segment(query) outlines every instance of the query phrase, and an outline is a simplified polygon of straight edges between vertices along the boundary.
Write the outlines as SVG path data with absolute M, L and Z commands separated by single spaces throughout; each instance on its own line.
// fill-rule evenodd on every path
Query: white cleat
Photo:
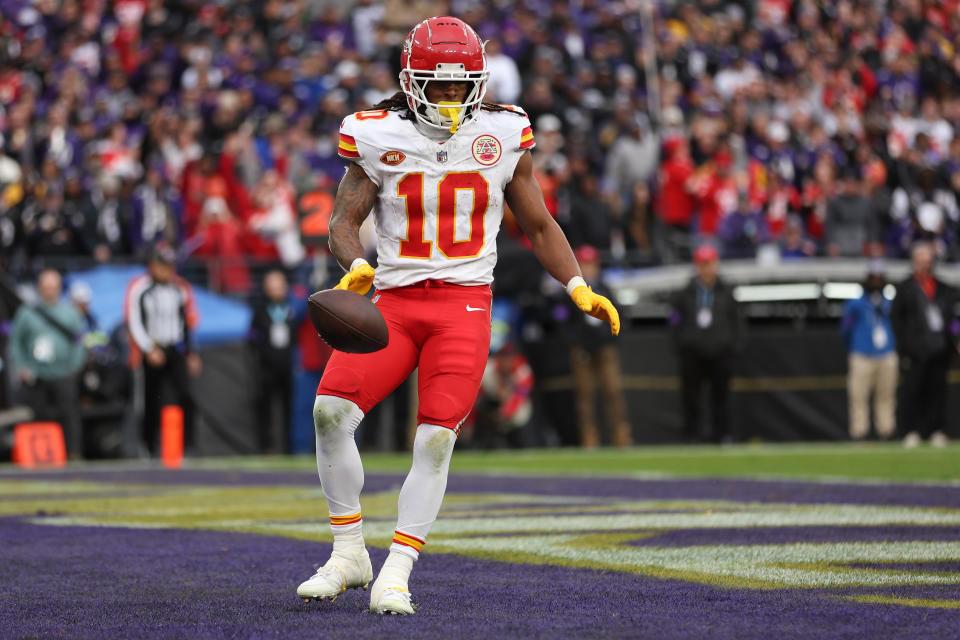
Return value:
M 930 440 L 930 444 L 935 448 L 942 448 L 946 447 L 949 443 L 949 439 L 944 432 L 940 431 L 936 431 L 931 435 Z
M 410 615 L 415 613 L 415 607 L 411 602 L 411 596 L 407 588 L 399 587 L 382 587 L 375 582 L 371 592 L 370 612 L 381 614 L 402 615 Z
M 372 579 L 372 568 L 368 553 L 365 548 L 351 555 L 334 553 L 327 562 L 308 580 L 300 584 L 297 590 L 297 595 L 307 602 L 313 599 L 322 600 L 329 598 L 331 602 L 348 589 L 353 588 L 360 588 L 367 590 Z

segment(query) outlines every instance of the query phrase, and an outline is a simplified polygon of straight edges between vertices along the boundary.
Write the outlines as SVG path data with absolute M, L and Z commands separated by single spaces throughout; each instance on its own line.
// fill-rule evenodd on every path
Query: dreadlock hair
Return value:
M 406 94 L 402 91 L 397 91 L 394 95 L 381 101 L 370 108 L 370 110 L 381 110 L 402 112 L 400 116 L 403 120 L 415 120 L 414 115 L 408 103 Z M 520 113 L 504 106 L 499 104 L 484 101 L 481 105 L 481 109 L 485 111 L 496 112 L 509 112 L 518 115 L 522 115 Z

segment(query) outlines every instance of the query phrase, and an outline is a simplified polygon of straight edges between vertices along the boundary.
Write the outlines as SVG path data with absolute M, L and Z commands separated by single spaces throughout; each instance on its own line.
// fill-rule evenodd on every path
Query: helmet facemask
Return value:
M 407 67 L 400 72 L 400 84 L 407 97 L 408 103 L 418 121 L 430 127 L 455 133 L 458 128 L 473 118 L 480 109 L 485 92 L 488 75 L 485 58 L 483 69 L 476 71 L 468 71 L 462 63 L 438 63 L 435 70 L 418 70 Z M 435 103 L 428 101 L 426 93 L 427 84 L 432 81 L 442 81 L 465 82 L 472 84 L 462 103 L 458 104 L 442 101 Z

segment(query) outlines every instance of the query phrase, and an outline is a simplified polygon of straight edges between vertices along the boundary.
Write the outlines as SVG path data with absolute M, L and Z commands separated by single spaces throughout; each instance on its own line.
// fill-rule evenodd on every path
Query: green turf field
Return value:
M 623 450 L 611 449 L 585 450 L 573 449 L 523 450 L 482 452 L 458 449 L 453 456 L 451 471 L 455 473 L 538 474 L 642 475 L 715 476 L 729 477 L 762 476 L 798 478 L 881 480 L 904 482 L 960 482 L 960 444 L 953 444 L 943 450 L 924 446 L 908 451 L 898 443 L 825 443 L 821 444 L 753 444 L 722 446 L 647 446 Z M 308 469 L 315 465 L 312 455 L 275 458 L 215 458 L 190 461 L 189 465 L 204 468 L 278 469 Z M 364 467 L 370 472 L 402 472 L 410 466 L 409 453 L 364 453 Z

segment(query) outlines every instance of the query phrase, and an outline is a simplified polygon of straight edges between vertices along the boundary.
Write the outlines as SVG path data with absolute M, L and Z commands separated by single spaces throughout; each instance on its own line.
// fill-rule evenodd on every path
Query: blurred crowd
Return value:
M 286 0 L 2 0 L 0 71 L 0 244 L 6 269 L 27 272 L 37 256 L 85 256 L 101 262 L 133 256 L 161 238 L 177 246 L 182 258 L 216 259 L 207 275 L 220 291 L 245 295 L 255 286 L 246 263 L 261 260 L 293 268 L 313 250 L 300 234 L 303 219 L 327 212 L 342 169 L 335 143 L 339 121 L 345 114 L 371 106 L 396 91 L 400 44 L 409 27 L 421 17 L 452 12 L 472 24 L 486 40 L 491 72 L 488 100 L 520 104 L 529 112 L 537 138 L 536 169 L 548 206 L 575 244 L 598 247 L 605 263 L 642 264 L 690 260 L 690 249 L 705 239 L 714 242 L 724 257 L 750 257 L 763 245 L 776 245 L 783 257 L 884 255 L 903 257 L 913 240 L 932 239 L 941 258 L 957 260 L 960 180 L 960 94 L 960 52 L 956 48 L 960 17 L 956 0 L 816 1 L 761 0 L 639 3 L 602 0 L 511 2 L 367 0 L 341 4 Z M 323 236 L 323 222 L 310 230 Z

